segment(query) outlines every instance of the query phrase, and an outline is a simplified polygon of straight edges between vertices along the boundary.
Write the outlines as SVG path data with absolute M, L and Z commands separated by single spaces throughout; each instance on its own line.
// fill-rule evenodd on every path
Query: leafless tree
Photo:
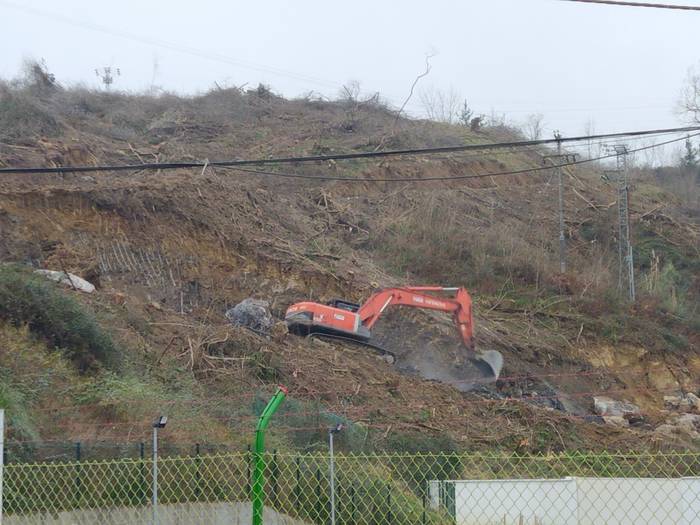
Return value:
M 685 84 L 682 90 L 678 106 L 679 111 L 684 117 L 693 122 L 700 123 L 700 64 L 696 67 L 692 67 L 689 69 Z
M 358 102 L 361 89 L 360 82 L 356 80 L 351 80 L 342 86 L 340 93 L 340 100 L 348 103 L 355 104 Z
M 424 72 L 417 75 L 412 84 L 408 95 L 399 109 L 395 117 L 394 128 L 398 120 L 414 93 L 415 88 L 419 81 L 430 73 L 431 67 L 430 60 L 436 55 L 432 54 L 428 54 L 425 58 L 425 68 Z
M 405 108 L 413 96 L 416 87 L 419 81 L 430 73 L 431 69 L 430 60 L 436 54 L 432 53 L 425 56 L 425 70 L 416 76 L 410 88 L 409 93 L 401 106 L 396 113 L 391 129 L 390 133 L 383 135 L 375 149 L 377 151 L 383 148 L 389 136 L 394 137 L 401 116 L 405 109 Z M 376 94 L 377 98 L 378 100 L 378 94 Z
M 451 88 L 447 91 L 443 91 L 434 88 L 430 88 L 421 92 L 420 99 L 424 109 L 429 119 L 450 124 L 454 122 L 458 117 L 460 113 L 460 97 L 458 93 Z
M 523 127 L 525 133 L 527 137 L 531 140 L 539 140 L 542 136 L 544 129 L 544 116 L 540 113 L 532 114 L 527 117 Z

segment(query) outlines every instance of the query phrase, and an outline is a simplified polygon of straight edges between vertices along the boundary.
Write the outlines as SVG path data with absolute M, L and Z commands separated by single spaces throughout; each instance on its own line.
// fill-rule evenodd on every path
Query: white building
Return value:
M 700 478 L 572 478 L 559 479 L 463 480 L 431 481 L 429 485 L 429 502 L 434 511 L 439 509 L 454 517 L 455 525 L 639 525 L 643 524 L 666 525 L 700 525 Z

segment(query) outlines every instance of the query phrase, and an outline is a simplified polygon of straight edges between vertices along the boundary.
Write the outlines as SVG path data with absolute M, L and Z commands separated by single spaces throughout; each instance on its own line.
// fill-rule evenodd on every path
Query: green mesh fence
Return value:
M 330 524 L 333 517 L 336 525 L 423 524 L 480 525 L 615 524 L 700 524 L 700 463 L 700 453 L 589 454 L 580 453 L 534 456 L 491 454 L 439 454 L 335 455 L 335 509 L 331 509 L 329 455 L 298 455 L 266 453 L 264 524 Z M 154 517 L 151 506 L 152 466 L 151 459 L 129 459 L 59 463 L 10 464 L 4 470 L 4 525 L 31 524 L 125 524 L 138 523 L 163 525 L 192 523 L 211 524 L 250 523 L 250 493 L 252 453 L 237 453 L 165 458 L 158 461 L 159 510 Z

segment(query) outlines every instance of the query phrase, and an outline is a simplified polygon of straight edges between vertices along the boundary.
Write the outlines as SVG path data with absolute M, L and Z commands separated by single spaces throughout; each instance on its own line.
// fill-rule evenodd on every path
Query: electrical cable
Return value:
M 645 136 L 650 135 L 695 132 L 700 131 L 700 126 L 687 126 L 685 127 L 635 131 L 545 139 L 437 147 L 335 154 L 292 157 L 281 157 L 266 159 L 248 159 L 220 161 L 175 162 L 132 164 L 134 165 L 41 167 L 27 168 L 0 168 L 0 174 L 79 173 L 113 171 L 150 170 L 163 170 L 210 167 L 232 167 L 338 161 L 365 158 L 379 158 L 397 156 L 417 156 L 456 152 L 496 150 L 595 140 L 602 139 Z M 348 180 L 343 178 L 334 178 L 326 177 L 325 180 Z M 665 144 L 661 143 L 654 146 L 654 148 Z M 296 178 L 309 178 L 301 175 Z
M 640 2 L 609 0 L 559 0 L 561 1 L 582 3 L 601 4 L 628 7 L 641 7 L 661 9 L 681 10 L 696 11 L 700 11 L 700 6 L 694 6 L 674 4 L 664 4 Z
M 537 172 L 548 171 L 555 168 L 569 167 L 618 157 L 617 152 L 606 155 L 544 166 L 497 172 L 492 172 L 480 174 L 449 176 L 424 177 L 354 178 L 321 175 L 321 176 L 248 169 L 234 166 L 218 166 L 226 169 L 260 175 L 287 178 L 312 180 L 327 181 L 371 183 L 390 182 L 444 182 L 524 174 L 531 174 Z M 628 150 L 627 154 L 653 149 L 659 147 L 700 135 L 700 133 L 690 135 L 655 144 Z

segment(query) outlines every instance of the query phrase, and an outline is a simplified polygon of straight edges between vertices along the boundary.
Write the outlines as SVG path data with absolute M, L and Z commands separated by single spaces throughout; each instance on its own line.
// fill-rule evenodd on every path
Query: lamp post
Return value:
M 158 454 L 158 430 L 166 427 L 168 416 L 161 416 L 152 423 L 153 431 L 152 454 L 153 463 L 152 472 L 152 525 L 157 525 L 158 521 L 157 511 L 158 501 L 158 468 L 157 464 Z
M 343 424 L 338 424 L 329 430 L 329 449 L 330 455 L 329 468 L 330 488 L 331 510 L 331 525 L 335 525 L 335 484 L 334 461 L 334 435 L 340 433 L 343 428 Z

